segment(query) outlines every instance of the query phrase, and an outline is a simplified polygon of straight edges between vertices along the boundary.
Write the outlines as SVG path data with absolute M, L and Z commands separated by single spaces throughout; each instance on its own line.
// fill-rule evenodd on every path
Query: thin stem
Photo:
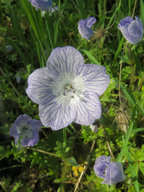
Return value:
M 74 5 L 79 14 L 81 14 L 80 11 L 74 1 L 72 0 L 72 2 Z
M 119 101 L 121 105 L 121 87 L 120 86 L 121 82 L 121 78 L 122 66 L 122 62 L 120 62 L 120 67 L 119 80 Z
M 132 16 L 133 17 L 135 12 L 137 1 L 138 0 L 135 0 L 133 11 Z
M 44 151 L 40 149 L 31 148 L 27 147 L 27 149 L 34 151 L 35 151 L 46 154 L 52 156 L 60 158 L 62 157 L 59 157 L 59 156 L 55 154 L 50 152 Z
M 109 141 L 107 141 L 107 145 L 110 153 L 113 159 L 115 160 L 115 158 L 112 151 Z
M 42 132 L 46 138 L 47 140 L 48 138 L 48 137 L 43 129 L 42 130 L 41 128 Z
M 82 179 L 82 178 L 88 167 L 91 155 L 92 152 L 95 144 L 95 139 L 92 143 L 89 154 L 87 158 L 87 160 L 85 164 L 84 169 L 81 173 L 81 174 L 75 186 L 74 192 L 76 192 Z
M 11 82 L 9 82 L 9 83 L 16 93 L 18 97 L 20 96 L 18 92 Z M 1 72 L 4 76 L 5 74 L 1 68 L 0 69 Z

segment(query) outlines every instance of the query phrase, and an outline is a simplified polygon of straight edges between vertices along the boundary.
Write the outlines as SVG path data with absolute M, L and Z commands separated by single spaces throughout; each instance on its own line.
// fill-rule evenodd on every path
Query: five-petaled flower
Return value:
M 34 5 L 34 7 L 43 11 L 49 11 L 51 9 L 52 5 L 52 0 L 29 0 L 31 3 L 33 7 Z
M 101 105 L 98 96 L 104 93 L 109 83 L 109 77 L 106 73 L 105 68 L 99 65 L 93 64 L 84 64 L 84 59 L 80 52 L 74 48 L 69 46 L 61 48 L 55 48 L 48 59 L 46 67 L 41 68 L 36 70 L 29 76 L 28 81 L 28 87 L 25 91 L 31 100 L 39 105 L 39 114 L 42 124 L 47 127 L 50 127 L 54 130 L 58 130 L 67 126 L 73 122 L 80 124 L 86 125 L 90 125 L 94 123 L 95 119 L 99 119 L 101 115 Z
M 128 16 L 121 20 L 118 26 L 118 27 L 122 33 L 126 40 L 132 44 L 135 44 L 142 40 L 143 36 L 143 25 L 141 19 L 137 17 L 135 17 L 135 21 L 132 17 Z
M 107 156 L 101 156 L 97 158 L 95 162 L 94 169 L 95 172 L 97 176 L 104 179 L 102 183 L 102 184 L 106 184 L 113 185 L 124 180 L 125 178 L 123 171 L 123 168 L 121 163 L 117 162 L 111 162 L 111 157 Z
M 22 147 L 33 146 L 38 143 L 39 139 L 39 133 L 38 133 L 41 129 L 42 124 L 41 123 L 39 120 L 33 120 L 32 118 L 25 114 L 23 114 L 18 117 L 10 129 L 10 135 L 14 137 L 15 139 L 15 145 L 17 145 L 20 141 L 20 144 Z
M 94 33 L 92 29 L 91 30 L 92 25 L 96 22 L 96 18 L 92 17 L 88 17 L 88 18 L 84 20 L 80 20 L 78 24 L 78 30 L 80 34 L 82 37 L 83 38 L 84 38 L 88 40 L 91 38 Z

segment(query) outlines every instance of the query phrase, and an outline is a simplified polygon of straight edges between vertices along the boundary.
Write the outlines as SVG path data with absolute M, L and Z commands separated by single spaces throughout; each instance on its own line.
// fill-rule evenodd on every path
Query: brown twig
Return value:
M 87 160 L 85 164 L 84 169 L 81 173 L 81 174 L 75 186 L 74 192 L 76 192 L 82 179 L 82 178 L 88 167 L 89 162 L 91 154 L 93 150 L 95 143 L 95 139 L 92 143 L 89 154 L 87 158 Z

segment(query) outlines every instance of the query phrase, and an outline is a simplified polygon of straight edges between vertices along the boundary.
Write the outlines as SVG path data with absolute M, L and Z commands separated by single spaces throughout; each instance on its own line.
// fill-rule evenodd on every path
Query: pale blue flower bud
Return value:
M 52 0 L 29 0 L 31 3 L 33 7 L 34 5 L 34 7 L 43 11 L 49 11 L 52 6 Z
M 125 178 L 123 171 L 123 168 L 121 163 L 117 162 L 111 162 L 111 157 L 107 156 L 101 156 L 97 158 L 95 162 L 94 169 L 95 172 L 97 176 L 104 179 L 102 183 L 102 184 L 106 184 L 113 185 L 124 180 Z
M 142 40 L 143 36 L 143 25 L 141 19 L 137 17 L 135 17 L 135 21 L 132 17 L 128 16 L 121 20 L 118 26 L 118 27 L 127 41 L 132 44 L 136 44 L 140 41 Z
M 78 24 L 78 30 L 82 38 L 84 38 L 88 40 L 91 38 L 94 33 L 92 29 L 91 30 L 92 25 L 96 22 L 96 19 L 93 17 L 88 17 L 88 18 L 84 20 L 80 20 Z

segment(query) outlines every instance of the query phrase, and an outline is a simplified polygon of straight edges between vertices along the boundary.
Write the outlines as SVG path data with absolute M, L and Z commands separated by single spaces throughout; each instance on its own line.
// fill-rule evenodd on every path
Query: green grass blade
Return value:
M 94 58 L 96 57 L 92 56 L 90 52 L 85 50 L 82 50 L 87 56 L 90 60 L 91 61 L 95 64 L 102 65 Z

